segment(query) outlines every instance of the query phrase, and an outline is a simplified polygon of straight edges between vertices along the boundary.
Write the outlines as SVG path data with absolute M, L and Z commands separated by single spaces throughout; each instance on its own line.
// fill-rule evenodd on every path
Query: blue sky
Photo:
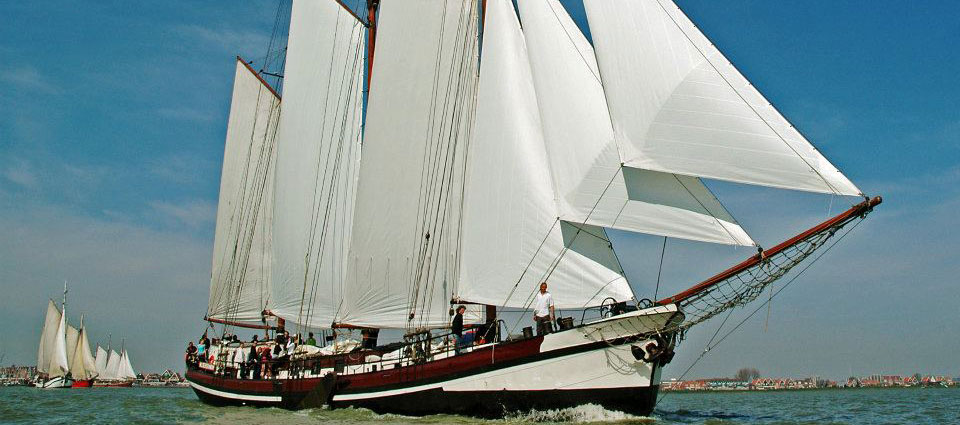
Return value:
M 126 339 L 136 367 L 151 370 L 179 366 L 184 341 L 200 332 L 206 305 L 217 191 L 235 57 L 261 58 L 271 37 L 276 0 L 233 2 L 107 2 L 53 1 L 0 3 L 0 163 L 0 321 L 0 353 L 7 353 L 4 362 L 33 363 L 46 297 L 57 297 L 64 278 L 71 282 L 71 318 L 84 311 L 94 341 Z M 773 302 L 768 321 L 765 310 L 698 363 L 690 376 L 732 375 L 739 367 L 754 366 L 766 374 L 844 376 L 848 374 L 933 372 L 960 375 L 955 353 L 960 352 L 958 229 L 955 220 L 960 203 L 960 87 L 956 80 L 959 6 L 953 2 L 875 2 L 688 0 L 678 3 L 750 80 L 866 193 L 884 195 L 886 202 L 868 221 Z M 711 186 L 759 243 L 770 246 L 850 205 L 854 200 L 710 182 Z M 676 291 L 750 254 L 747 250 L 670 240 L 666 251 L 662 291 Z M 649 296 L 656 274 L 661 239 L 617 233 L 613 238 L 637 294 Z M 676 376 L 691 363 L 720 323 L 715 320 L 693 330 L 665 376 Z M 583 22 L 582 7 L 569 0 L 570 13 Z

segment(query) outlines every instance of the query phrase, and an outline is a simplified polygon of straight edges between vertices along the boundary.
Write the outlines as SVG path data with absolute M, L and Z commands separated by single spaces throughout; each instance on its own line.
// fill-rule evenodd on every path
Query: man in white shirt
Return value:
M 540 283 L 540 290 L 536 295 L 534 302 L 534 320 L 537 325 L 537 335 L 545 335 L 552 332 L 552 322 L 555 321 L 554 302 L 552 296 L 547 290 L 547 282 Z

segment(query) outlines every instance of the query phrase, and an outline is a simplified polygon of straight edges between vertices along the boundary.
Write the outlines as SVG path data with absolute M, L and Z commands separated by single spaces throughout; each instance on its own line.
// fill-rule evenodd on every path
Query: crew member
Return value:
M 552 324 L 555 320 L 554 302 L 552 296 L 547 290 L 547 282 L 542 282 L 534 301 L 534 320 L 537 326 L 537 335 L 545 335 L 552 332 Z

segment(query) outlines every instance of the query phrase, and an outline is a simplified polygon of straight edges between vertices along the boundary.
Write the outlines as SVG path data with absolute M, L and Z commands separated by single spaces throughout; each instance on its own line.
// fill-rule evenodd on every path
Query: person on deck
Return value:
M 254 336 L 254 342 L 251 346 L 248 354 L 247 361 L 249 367 L 253 372 L 253 379 L 259 379 L 261 375 L 260 359 L 260 355 L 257 347 L 255 342 L 256 340 L 256 336 Z
M 552 332 L 552 324 L 555 320 L 554 302 L 552 296 L 547 290 L 547 282 L 542 282 L 534 301 L 534 320 L 537 326 L 537 334 L 541 336 Z
M 191 367 L 195 367 L 197 363 L 197 347 L 190 341 L 186 350 L 186 360 L 187 364 Z
M 463 330 L 464 329 L 463 322 L 463 315 L 467 308 L 463 305 L 459 305 L 456 310 L 456 313 L 451 325 L 451 333 L 455 339 L 455 354 L 460 354 L 461 348 L 468 345 L 473 342 L 472 339 L 473 334 L 471 333 L 464 335 Z
M 308 333 L 308 338 L 306 342 L 306 345 L 315 346 L 317 346 L 317 343 L 313 333 L 311 332 Z

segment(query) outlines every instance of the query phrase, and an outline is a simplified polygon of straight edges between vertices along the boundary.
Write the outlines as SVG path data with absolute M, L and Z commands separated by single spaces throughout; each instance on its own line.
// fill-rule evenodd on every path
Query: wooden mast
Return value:
M 376 15 L 379 4 L 379 0 L 367 0 L 367 8 L 368 12 L 367 21 L 367 29 L 368 33 L 367 44 L 367 89 L 369 93 L 374 60 L 375 46 L 377 28 L 376 19 Z

